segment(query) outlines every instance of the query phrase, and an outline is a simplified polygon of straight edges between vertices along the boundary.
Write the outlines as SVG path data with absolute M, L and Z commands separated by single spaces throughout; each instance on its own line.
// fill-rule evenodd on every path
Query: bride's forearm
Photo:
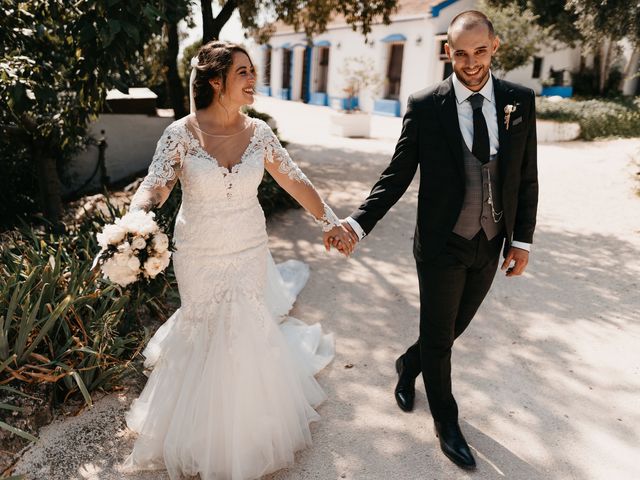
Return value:
M 304 183 L 292 182 L 292 184 L 283 187 L 303 208 L 317 219 L 321 218 L 324 214 L 324 203 L 322 199 L 311 183 Z
M 283 187 L 304 209 L 312 215 L 317 223 L 322 226 L 324 231 L 340 224 L 340 220 L 326 203 L 322 199 L 317 191 L 308 180 L 304 182 L 288 182 Z
M 163 193 L 154 189 L 150 189 L 142 187 L 137 190 L 132 199 L 129 209 L 130 212 L 141 210 L 148 212 L 157 206 L 161 205 L 163 202 Z

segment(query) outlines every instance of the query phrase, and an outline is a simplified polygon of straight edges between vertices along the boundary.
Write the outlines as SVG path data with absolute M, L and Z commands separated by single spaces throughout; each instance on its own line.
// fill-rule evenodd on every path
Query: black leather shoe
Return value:
M 415 392 L 415 377 L 407 374 L 404 362 L 404 355 L 401 355 L 396 361 L 395 365 L 398 376 L 398 381 L 394 393 L 397 404 L 403 411 L 408 412 L 412 411 L 414 406 Z
M 461 431 L 457 421 L 455 421 L 434 422 L 437 437 L 439 438 L 440 447 L 443 452 L 450 460 L 463 469 L 473 469 L 477 466 L 475 460 Z

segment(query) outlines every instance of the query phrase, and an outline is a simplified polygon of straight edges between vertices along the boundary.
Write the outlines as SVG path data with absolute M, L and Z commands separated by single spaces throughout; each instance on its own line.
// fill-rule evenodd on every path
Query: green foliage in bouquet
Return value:
M 557 102 L 550 101 L 540 96 L 536 102 L 537 118 L 566 122 L 576 122 L 580 124 L 581 130 L 581 138 L 587 140 L 610 137 L 640 137 L 640 97 L 605 100 L 601 99 L 575 100 L 565 100 Z

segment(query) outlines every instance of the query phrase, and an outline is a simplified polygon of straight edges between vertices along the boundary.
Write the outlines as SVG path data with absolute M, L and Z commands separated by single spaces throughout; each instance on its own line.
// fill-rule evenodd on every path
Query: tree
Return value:
M 49 220 L 60 228 L 58 221 L 62 213 L 61 187 L 58 172 L 63 162 L 84 145 L 88 123 L 104 106 L 107 91 L 114 86 L 126 92 L 130 76 L 129 65 L 150 37 L 161 28 L 163 0 L 130 0 L 126 2 L 107 0 L 79 0 L 71 4 L 62 0 L 34 0 L 27 2 L 0 0 L 4 17 L 0 37 L 2 48 L 0 63 L 0 101 L 5 107 L 0 112 L 0 127 L 3 132 L 4 151 L 17 150 L 21 145 L 27 148 L 31 167 L 38 176 L 41 209 Z
M 214 18 L 211 0 L 202 0 L 203 33 L 203 43 L 219 38 L 220 32 L 235 10 L 238 10 L 243 27 L 250 30 L 257 30 L 264 26 L 263 18 L 267 17 L 293 26 L 296 31 L 303 31 L 309 39 L 315 34 L 324 32 L 329 21 L 336 15 L 343 15 L 346 21 L 355 31 L 359 28 L 366 36 L 371 30 L 371 26 L 380 16 L 385 24 L 390 23 L 390 17 L 397 5 L 398 0 L 350 0 L 346 1 L 330 0 L 271 0 L 267 1 L 249 0 L 228 0 L 219 2 L 222 8 Z
M 275 31 L 273 23 L 265 22 L 265 18 L 290 24 L 297 30 L 303 30 L 309 40 L 315 34 L 325 31 L 327 24 L 334 15 L 342 14 L 355 31 L 359 27 L 365 35 L 370 32 L 372 23 L 380 16 L 385 24 L 390 23 L 390 15 L 396 7 L 398 0 L 351 0 L 347 1 L 329 0 L 271 0 L 267 1 L 249 0 L 219 0 L 220 10 L 214 15 L 213 2 L 209 0 L 201 0 L 201 9 L 203 28 L 202 44 L 219 38 L 221 30 L 237 9 L 242 26 L 263 42 L 267 41 L 270 35 Z M 192 3 L 188 0 L 181 0 L 173 11 L 166 10 L 167 24 L 168 47 L 165 63 L 170 94 L 176 119 L 186 114 L 184 89 L 179 81 L 177 64 L 178 44 L 177 22 L 188 15 Z
M 567 0 L 566 8 L 576 14 L 577 18 L 576 24 L 585 46 L 593 52 L 598 58 L 598 84 L 600 93 L 603 93 L 613 65 L 616 52 L 619 48 L 619 43 L 623 38 L 629 39 L 636 53 L 640 47 L 640 3 L 623 0 Z M 629 74 L 629 62 L 624 69 Z M 630 61 L 634 56 L 630 55 Z
M 526 10 L 531 12 L 536 18 L 535 22 L 540 26 L 548 29 L 549 34 L 556 40 L 572 45 L 576 42 L 581 40 L 580 33 L 576 26 L 577 15 L 572 11 L 566 8 L 567 0 L 486 0 L 489 4 L 499 7 L 509 7 L 513 5 L 517 5 L 522 13 Z
M 174 111 L 174 117 L 177 119 L 184 117 L 188 112 L 185 102 L 185 90 L 179 74 L 178 64 L 177 59 L 179 51 L 179 40 L 178 24 L 180 20 L 184 19 L 190 14 L 191 2 L 182 0 L 173 2 L 169 0 L 166 4 L 165 14 L 166 22 L 164 27 L 167 38 L 167 44 L 164 56 L 164 63 L 167 83 L 170 94 L 171 105 Z
M 580 44 L 588 52 L 592 52 L 595 57 L 598 90 L 602 94 L 606 87 L 614 62 L 620 41 L 625 38 L 629 40 L 633 46 L 636 56 L 640 47 L 640 3 L 624 0 L 488 0 L 493 6 L 506 7 L 515 4 L 519 6 L 521 11 L 528 9 L 535 15 L 537 24 L 548 29 L 554 39 L 572 45 Z M 635 73 L 629 70 L 633 53 L 624 69 L 627 76 Z
M 501 45 L 493 59 L 493 66 L 504 73 L 515 69 L 527 64 L 539 50 L 541 45 L 548 37 L 548 30 L 537 25 L 538 16 L 526 8 L 522 10 L 518 4 L 512 3 L 499 7 L 492 6 L 489 2 L 482 0 L 478 7 L 492 20 L 496 34 L 500 39 Z

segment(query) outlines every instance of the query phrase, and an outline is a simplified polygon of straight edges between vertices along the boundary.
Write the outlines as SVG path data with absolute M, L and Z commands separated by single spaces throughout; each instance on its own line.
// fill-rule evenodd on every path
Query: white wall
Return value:
M 342 70 L 346 57 L 364 57 L 372 59 L 377 74 L 384 79 L 386 75 L 390 46 L 380 40 L 391 34 L 401 34 L 405 36 L 401 85 L 399 99 L 401 106 L 401 115 L 405 112 L 406 103 L 410 94 L 440 82 L 443 78 L 444 62 L 439 59 L 439 42 L 437 35 L 445 33 L 451 20 L 460 12 L 474 8 L 477 4 L 476 0 L 460 0 L 441 10 L 438 17 L 429 18 L 427 14 L 401 18 L 396 17 L 391 25 L 373 25 L 366 44 L 362 34 L 353 31 L 350 26 L 333 26 L 326 32 L 313 38 L 315 42 L 325 40 L 330 42 L 328 85 L 327 94 L 331 97 L 345 97 Z M 528 65 L 507 74 L 505 78 L 530 87 L 539 93 L 541 89 L 541 81 L 549 76 L 549 68 L 575 70 L 579 67 L 579 50 L 566 48 L 555 51 L 548 48 L 538 55 L 544 57 L 540 79 L 532 79 L 533 61 Z M 272 95 L 279 96 L 282 72 L 282 51 L 279 47 L 285 44 L 305 43 L 303 33 L 278 33 L 271 38 L 270 43 L 273 47 L 272 76 L 271 80 Z M 294 63 L 294 79 L 292 100 L 300 100 L 301 69 L 303 48 L 298 48 L 296 52 Z M 360 94 L 360 107 L 366 111 L 372 111 L 374 100 L 384 97 L 384 87 L 377 92 L 367 91 Z M 314 51 L 312 63 L 312 75 L 311 92 L 315 91 L 316 80 L 315 75 L 317 68 L 316 52 Z
M 100 131 L 104 129 L 107 145 L 105 156 L 105 162 L 107 174 L 112 182 L 125 178 L 148 167 L 155 151 L 156 145 L 165 128 L 173 121 L 173 117 L 162 117 L 137 114 L 102 114 L 90 127 L 90 134 L 97 138 L 102 136 Z M 67 171 L 72 182 L 65 186 L 65 194 L 76 190 L 88 179 L 95 168 L 98 158 L 98 147 L 90 146 L 87 150 L 83 151 L 70 162 Z M 88 188 L 94 188 L 99 187 L 99 172 Z
M 556 50 L 549 48 L 542 50 L 536 55 L 543 58 L 541 69 L 540 78 L 533 78 L 533 61 L 522 67 L 507 73 L 504 78 L 508 80 L 531 88 L 538 94 L 542 91 L 542 81 L 549 78 L 550 69 L 561 70 L 577 71 L 580 63 L 580 50 L 577 48 L 560 48 Z

